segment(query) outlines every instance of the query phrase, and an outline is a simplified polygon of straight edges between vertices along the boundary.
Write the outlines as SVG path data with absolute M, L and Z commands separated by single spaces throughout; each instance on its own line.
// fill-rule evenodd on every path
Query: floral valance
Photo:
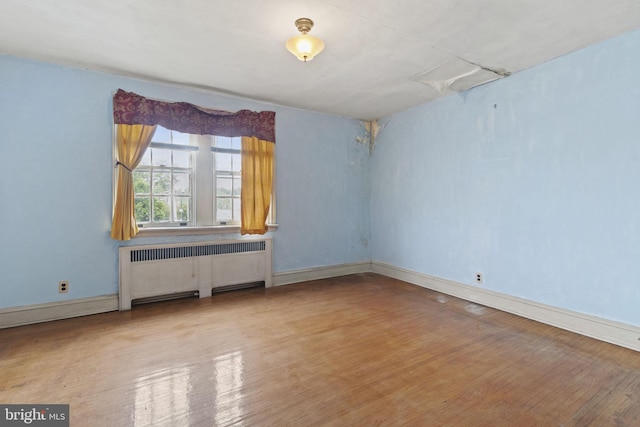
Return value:
M 275 112 L 271 111 L 254 112 L 247 110 L 241 110 L 235 113 L 231 112 L 209 109 L 183 102 L 166 102 L 149 99 L 134 93 L 119 89 L 114 96 L 113 100 L 114 124 L 130 124 L 159 125 L 168 129 L 191 134 L 205 134 L 232 137 L 240 136 L 257 137 L 258 139 L 275 143 Z

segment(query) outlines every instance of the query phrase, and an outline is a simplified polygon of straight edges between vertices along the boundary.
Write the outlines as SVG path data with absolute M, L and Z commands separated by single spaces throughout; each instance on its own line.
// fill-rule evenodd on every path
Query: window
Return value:
M 195 135 L 182 133 L 157 126 L 150 145 L 141 161 L 133 172 L 134 188 L 134 207 L 136 219 L 140 227 L 202 226 L 223 225 L 239 225 L 241 220 L 241 173 L 242 161 L 241 138 L 204 135 Z
M 172 224 L 187 225 L 193 222 L 194 171 L 194 155 L 198 148 L 189 143 L 193 139 L 190 135 L 168 130 L 158 125 L 151 144 L 138 166 L 133 172 L 135 213 L 137 221 L 143 225 L 168 225 Z
M 218 224 L 232 223 L 239 223 L 241 213 L 240 209 L 241 183 L 241 138 L 237 137 L 233 138 L 225 137 L 214 137 L 212 151 L 214 170 L 214 185 L 216 198 L 215 219 Z

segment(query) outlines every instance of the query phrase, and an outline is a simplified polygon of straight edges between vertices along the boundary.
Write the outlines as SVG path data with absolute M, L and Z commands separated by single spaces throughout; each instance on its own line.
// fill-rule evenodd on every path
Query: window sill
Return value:
M 148 237 L 171 236 L 205 235 L 240 233 L 240 225 L 225 225 L 223 226 L 206 226 L 184 227 L 159 227 L 139 228 L 139 232 L 135 237 Z M 278 224 L 268 224 L 268 231 L 273 231 L 278 228 Z

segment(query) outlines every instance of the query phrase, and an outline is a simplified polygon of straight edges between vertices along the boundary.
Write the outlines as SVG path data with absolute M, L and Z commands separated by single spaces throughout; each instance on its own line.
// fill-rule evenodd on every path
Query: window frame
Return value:
M 193 226 L 195 217 L 195 176 L 197 173 L 194 157 L 198 155 L 193 153 L 198 151 L 198 147 L 191 145 L 184 145 L 171 143 L 157 142 L 151 142 L 147 150 L 152 149 L 158 149 L 171 150 L 172 157 L 171 166 L 154 165 L 152 156 L 150 165 L 140 165 L 132 172 L 134 173 L 139 170 L 144 171 L 148 170 L 150 177 L 149 185 L 150 189 L 149 198 L 150 218 L 153 218 L 153 200 L 154 196 L 153 187 L 153 171 L 170 171 L 173 177 L 173 172 L 189 172 L 190 175 L 189 182 L 191 203 L 190 210 L 191 214 L 188 221 L 182 221 L 178 220 L 174 221 L 160 221 L 138 222 L 138 228 L 149 227 L 170 227 Z M 189 152 L 191 156 L 191 168 L 178 167 L 173 165 L 173 151 L 178 151 Z M 156 197 L 164 197 L 173 198 L 182 196 L 174 194 L 173 187 L 174 183 L 171 181 L 171 190 L 168 195 L 156 194 Z M 171 201 L 170 216 L 174 215 L 173 205 L 174 201 Z M 134 186 L 134 199 L 136 195 Z

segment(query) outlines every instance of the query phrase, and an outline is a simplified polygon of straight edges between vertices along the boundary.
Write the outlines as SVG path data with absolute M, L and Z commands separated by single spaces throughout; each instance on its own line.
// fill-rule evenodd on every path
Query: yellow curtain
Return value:
M 267 219 L 270 207 L 272 190 L 273 172 L 274 143 L 268 141 L 260 140 L 256 137 L 242 137 L 241 207 L 241 234 L 265 234 L 267 230 Z
M 118 124 L 117 129 L 117 179 L 116 196 L 111 233 L 111 238 L 118 240 L 129 240 L 138 233 L 138 229 L 134 212 L 134 192 L 132 171 L 137 167 L 152 139 L 156 126 Z

